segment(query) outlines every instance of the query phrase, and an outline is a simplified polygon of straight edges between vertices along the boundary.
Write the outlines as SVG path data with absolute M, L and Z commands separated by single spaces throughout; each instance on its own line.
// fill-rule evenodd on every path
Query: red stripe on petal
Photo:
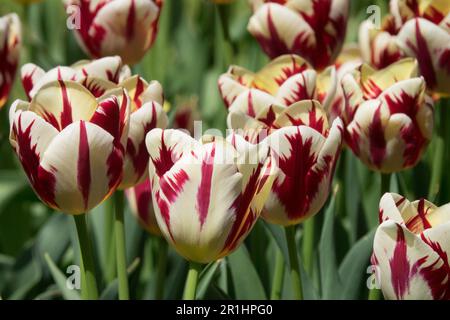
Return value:
M 72 115 L 72 108 L 68 95 L 66 86 L 64 82 L 65 81 L 59 80 L 60 88 L 61 88 L 62 102 L 63 109 L 60 115 L 61 125 L 61 129 L 63 129 L 69 125 L 73 122 Z
M 368 135 L 370 147 L 370 151 L 371 159 L 373 163 L 376 167 L 381 167 L 386 154 L 386 141 L 384 135 L 384 129 L 381 120 L 381 105 L 375 112 L 371 123 L 368 128 Z
M 397 224 L 397 240 L 392 258 L 389 261 L 391 272 L 391 281 L 393 289 L 397 299 L 402 299 L 409 290 L 410 280 L 411 276 L 411 268 L 410 263 L 407 256 L 407 247 L 405 237 L 402 228 Z
M 33 89 L 33 76 L 36 70 L 36 66 L 31 72 L 23 76 L 21 80 L 22 81 L 22 85 L 29 101 L 31 101 L 30 91 Z
M 79 148 L 78 152 L 77 173 L 77 179 L 78 187 L 83 197 L 85 209 L 88 207 L 88 203 L 91 183 L 90 160 L 90 153 L 88 140 L 85 122 L 80 120 L 80 125 Z
M 211 194 L 212 180 L 214 165 L 215 150 L 215 146 L 213 143 L 211 153 L 205 152 L 201 167 L 201 179 L 196 198 L 197 200 L 196 207 L 199 217 L 201 228 L 202 227 L 207 217 L 210 203 Z
M 117 97 L 114 96 L 110 98 L 101 102 L 100 103 L 97 108 L 90 120 L 90 122 L 99 126 L 109 133 L 113 136 L 115 141 L 120 140 L 120 134 L 119 130 L 120 122 L 119 123 L 120 114 L 118 102 Z
M 151 159 L 155 167 L 157 175 L 161 177 L 165 173 L 174 165 L 174 162 L 178 159 L 175 159 L 175 155 L 174 150 L 175 145 L 170 147 L 167 147 L 165 143 L 164 136 L 164 131 L 162 131 L 161 134 L 161 145 L 159 149 L 159 158 Z
M 128 41 L 129 41 L 133 38 L 134 34 L 135 14 L 135 0 L 131 0 L 130 8 L 129 9 L 126 24 L 126 31 L 125 35 Z

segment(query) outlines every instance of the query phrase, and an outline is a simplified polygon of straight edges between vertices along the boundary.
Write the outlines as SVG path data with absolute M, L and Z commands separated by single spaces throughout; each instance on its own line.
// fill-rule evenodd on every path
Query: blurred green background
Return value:
M 211 127 L 225 129 L 226 112 L 217 89 L 217 77 L 226 71 L 229 64 L 237 64 L 255 71 L 269 61 L 246 29 L 251 12 L 247 1 L 240 0 L 221 8 L 206 0 L 166 0 L 163 7 L 158 36 L 154 46 L 141 62 L 131 68 L 148 80 L 157 79 L 163 86 L 166 98 L 172 104 L 171 113 L 177 108 L 176 102 L 191 96 L 198 96 L 198 109 L 203 121 L 203 130 Z M 69 216 L 53 212 L 40 203 L 32 191 L 8 142 L 8 108 L 15 99 L 26 99 L 18 76 L 8 103 L 0 112 L 0 295 L 1 299 L 78 299 L 78 293 L 65 287 L 66 267 L 77 262 L 78 250 L 74 225 Z M 367 170 L 348 150 L 344 149 L 334 181 L 334 192 L 325 208 L 315 217 L 314 248 L 314 261 L 312 266 L 303 266 L 305 298 L 340 298 L 344 299 L 367 298 L 366 282 L 374 228 L 377 224 L 380 176 Z M 286 256 L 286 246 L 282 228 L 259 221 L 243 246 L 228 258 L 209 265 L 201 275 L 198 298 L 219 298 L 256 299 L 269 297 L 277 246 Z M 12 12 L 18 13 L 23 24 L 23 47 L 20 65 L 32 62 L 47 70 L 57 65 L 69 65 L 86 57 L 77 44 L 72 33 L 66 27 L 66 17 L 61 0 L 47 0 L 28 6 L 23 6 L 11 0 L 0 0 L 0 15 Z M 159 256 L 157 241 L 142 230 L 126 208 L 126 240 L 132 298 L 149 299 L 154 298 L 155 272 Z M 104 212 L 109 203 L 104 203 L 90 213 L 92 231 L 94 235 L 99 283 L 103 298 L 116 298 L 117 284 L 114 278 L 114 264 L 108 251 L 110 239 L 105 231 Z M 427 194 L 433 148 L 432 144 L 423 160 L 415 169 L 392 176 L 391 191 L 400 191 L 412 199 Z M 170 250 L 165 288 L 165 298 L 180 298 L 187 269 L 186 262 L 174 252 Z M 346 42 L 356 42 L 359 23 L 367 17 L 366 8 L 372 4 L 379 4 L 383 12 L 387 11 L 388 1 L 351 1 L 351 9 Z M 291 298 L 290 285 L 284 285 L 283 298 Z M 301 227 L 296 237 L 300 248 L 303 241 Z M 223 25 L 228 25 L 228 30 L 224 31 Z

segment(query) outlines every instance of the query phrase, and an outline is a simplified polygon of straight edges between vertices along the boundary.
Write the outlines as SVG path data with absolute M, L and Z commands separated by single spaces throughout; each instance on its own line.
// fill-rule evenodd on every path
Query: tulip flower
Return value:
M 23 87 L 28 98 L 31 101 L 35 94 L 43 85 L 56 80 L 75 81 L 80 83 L 84 86 L 96 97 L 100 97 L 108 90 L 115 88 L 117 84 L 130 77 L 131 72 L 128 66 L 122 64 L 122 59 L 118 56 L 108 57 L 90 61 L 86 60 L 82 60 L 68 67 L 64 66 L 58 66 L 46 72 L 38 66 L 32 63 L 25 64 L 21 69 L 21 79 Z
M 395 22 L 394 16 L 388 14 L 384 19 L 380 29 L 375 26 L 372 21 L 367 20 L 362 23 L 359 30 L 359 42 L 361 51 L 364 61 L 368 62 L 370 65 L 378 69 L 384 68 L 397 61 L 405 57 L 403 50 L 399 46 L 397 42 L 397 35 L 399 30 Z
M 225 104 L 229 111 L 240 109 L 244 106 L 249 116 L 255 116 L 260 112 L 259 108 L 265 109 L 272 104 L 277 104 L 287 106 L 302 100 L 316 99 L 320 102 L 327 108 L 331 102 L 334 96 L 336 88 L 336 77 L 334 67 L 330 67 L 318 74 L 305 60 L 298 56 L 294 55 L 285 55 L 275 59 L 259 71 L 254 73 L 238 66 L 231 66 L 227 73 L 223 74 L 219 77 L 218 84 L 220 93 Z
M 0 17 L 0 96 L 0 108 L 3 107 L 7 100 L 13 84 L 17 67 L 18 66 L 21 43 L 21 26 L 19 18 L 16 14 L 13 13 Z
M 414 166 L 419 160 L 431 138 L 434 123 L 433 118 L 434 109 L 432 100 L 426 93 L 425 79 L 417 76 L 417 62 L 409 58 L 399 61 L 382 70 L 376 71 L 364 63 L 358 72 L 345 75 L 341 82 L 345 98 L 345 105 L 346 141 L 353 152 L 368 167 L 382 173 L 393 173 Z
M 225 140 L 216 138 L 209 141 L 200 142 L 179 130 L 168 130 L 154 129 L 147 135 L 146 142 L 150 158 L 149 170 L 155 213 L 161 232 L 178 253 L 190 261 L 206 263 L 216 260 L 227 255 L 236 249 L 250 231 L 259 216 L 272 184 L 272 164 L 267 148 L 249 145 L 246 150 L 239 152 Z
M 349 0 L 288 0 L 284 1 L 270 0 L 250 0 L 254 12 L 248 23 L 248 30 L 256 39 L 267 55 L 271 58 L 290 53 L 302 56 L 316 69 L 321 70 L 334 63 L 341 49 L 345 38 L 349 6 Z
M 97 99 L 86 89 L 76 82 L 61 80 L 47 83 L 38 90 L 30 102 L 17 100 L 10 108 L 10 141 L 35 192 L 46 205 L 66 213 L 75 215 L 87 212 L 96 206 L 111 194 L 120 183 L 128 133 L 129 113 L 129 97 L 123 89 L 118 89 L 107 92 L 104 96 Z
M 158 29 L 158 22 L 163 1 L 161 0 L 100 0 L 96 1 L 90 0 L 65 0 L 66 6 L 73 5 L 79 7 L 81 16 L 80 23 L 80 28 L 75 29 L 77 39 L 84 51 L 91 57 L 96 58 L 115 55 L 119 55 L 126 64 L 134 64 L 139 62 L 154 42 Z
M 153 207 L 151 191 L 151 186 L 150 182 L 147 178 L 144 182 L 140 183 L 133 187 L 126 190 L 125 193 L 127 198 L 130 205 L 131 210 L 132 214 L 136 217 L 142 226 L 150 233 L 157 236 L 161 236 L 161 232 L 157 223 Z
M 394 193 L 385 193 L 380 202 L 380 224 L 376 232 L 373 246 L 376 271 L 385 299 L 393 300 L 426 299 L 450 299 L 450 288 L 449 284 L 450 274 L 449 264 L 450 242 L 450 209 L 449 204 L 439 207 L 423 199 L 411 202 L 404 197 Z
M 448 84 L 450 80 L 450 2 L 437 0 L 419 0 L 413 1 L 397 0 L 391 2 L 391 11 L 395 18 L 397 25 L 400 29 L 397 38 L 398 46 L 402 49 L 406 56 L 414 57 L 418 60 L 421 75 L 425 78 L 427 86 L 438 94 L 450 95 L 450 88 Z

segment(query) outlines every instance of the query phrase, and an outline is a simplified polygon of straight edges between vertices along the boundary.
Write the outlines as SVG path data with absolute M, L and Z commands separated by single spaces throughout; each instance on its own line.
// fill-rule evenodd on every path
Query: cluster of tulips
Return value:
M 115 202 L 115 240 L 120 299 L 128 299 L 123 220 L 123 199 L 125 194 L 133 211 L 147 231 L 164 239 L 191 264 L 184 292 L 185 299 L 195 299 L 197 276 L 203 265 L 227 256 L 241 244 L 259 218 L 285 227 L 292 291 L 299 300 L 303 296 L 295 234 L 296 226 L 318 213 L 326 203 L 331 190 L 333 176 L 341 150 L 346 147 L 369 168 L 386 176 L 413 167 L 419 162 L 433 135 L 436 103 L 450 94 L 450 2 L 435 0 L 391 0 L 389 14 L 379 29 L 369 20 L 360 25 L 359 47 L 343 46 L 349 14 L 349 0 L 250 0 L 251 15 L 247 28 L 271 61 L 256 73 L 234 64 L 218 78 L 218 89 L 228 112 L 226 137 L 207 135 L 193 138 L 188 131 L 189 122 L 169 130 L 161 83 L 133 75 L 130 66 L 141 60 L 156 38 L 160 13 L 164 9 L 163 0 L 66 0 L 65 4 L 81 7 L 81 25 L 74 32 L 81 47 L 93 60 L 82 60 L 70 66 L 59 66 L 47 71 L 32 63 L 22 65 L 20 75 L 28 101 L 16 100 L 9 108 L 10 142 L 36 194 L 48 207 L 74 216 L 78 232 L 83 268 L 83 298 L 97 298 L 94 262 L 85 215 L 112 195 Z M 385 193 L 380 201 L 379 222 L 374 241 L 372 260 L 385 299 L 450 299 L 450 208 L 438 207 L 423 199 L 411 203 L 399 194 Z M 14 13 L 0 18 L 0 106 L 5 104 L 18 66 L 21 43 L 20 21 Z

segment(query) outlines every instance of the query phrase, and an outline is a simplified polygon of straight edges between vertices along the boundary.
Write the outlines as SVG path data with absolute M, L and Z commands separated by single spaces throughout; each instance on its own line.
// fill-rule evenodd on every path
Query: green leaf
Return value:
M 279 249 L 282 251 L 285 261 L 289 261 L 289 257 L 288 250 L 283 227 L 282 227 L 278 225 L 268 223 L 264 221 L 264 225 L 273 237 L 277 244 Z
M 335 208 L 335 195 L 333 195 L 325 212 L 325 218 L 319 243 L 319 259 L 321 282 L 322 286 L 321 295 L 322 299 L 335 299 L 340 290 L 337 271 L 338 273 L 334 241 L 334 230 Z
M 197 299 L 204 299 L 206 293 L 210 285 L 218 271 L 221 264 L 225 263 L 225 260 L 221 259 L 223 260 L 216 261 L 209 264 L 204 268 L 199 277 L 199 281 L 196 294 Z
M 241 245 L 239 249 L 238 249 L 227 258 L 229 262 L 236 299 L 267 299 L 267 297 L 264 288 L 256 270 L 250 258 L 245 245 Z
M 366 272 L 372 251 L 373 245 L 373 241 L 375 230 L 372 230 L 358 241 L 349 251 L 342 262 L 339 268 L 339 276 L 342 286 L 342 290 L 340 294 L 340 298 L 345 299 L 358 299 L 358 294 L 362 284 L 365 284 L 364 277 L 369 276 Z
M 65 275 L 60 271 L 48 253 L 45 253 L 45 259 L 49 267 L 51 273 L 55 282 L 55 283 L 61 292 L 62 296 L 67 300 L 80 300 L 80 296 L 77 292 L 76 290 L 69 289 L 67 286 L 67 279 Z

